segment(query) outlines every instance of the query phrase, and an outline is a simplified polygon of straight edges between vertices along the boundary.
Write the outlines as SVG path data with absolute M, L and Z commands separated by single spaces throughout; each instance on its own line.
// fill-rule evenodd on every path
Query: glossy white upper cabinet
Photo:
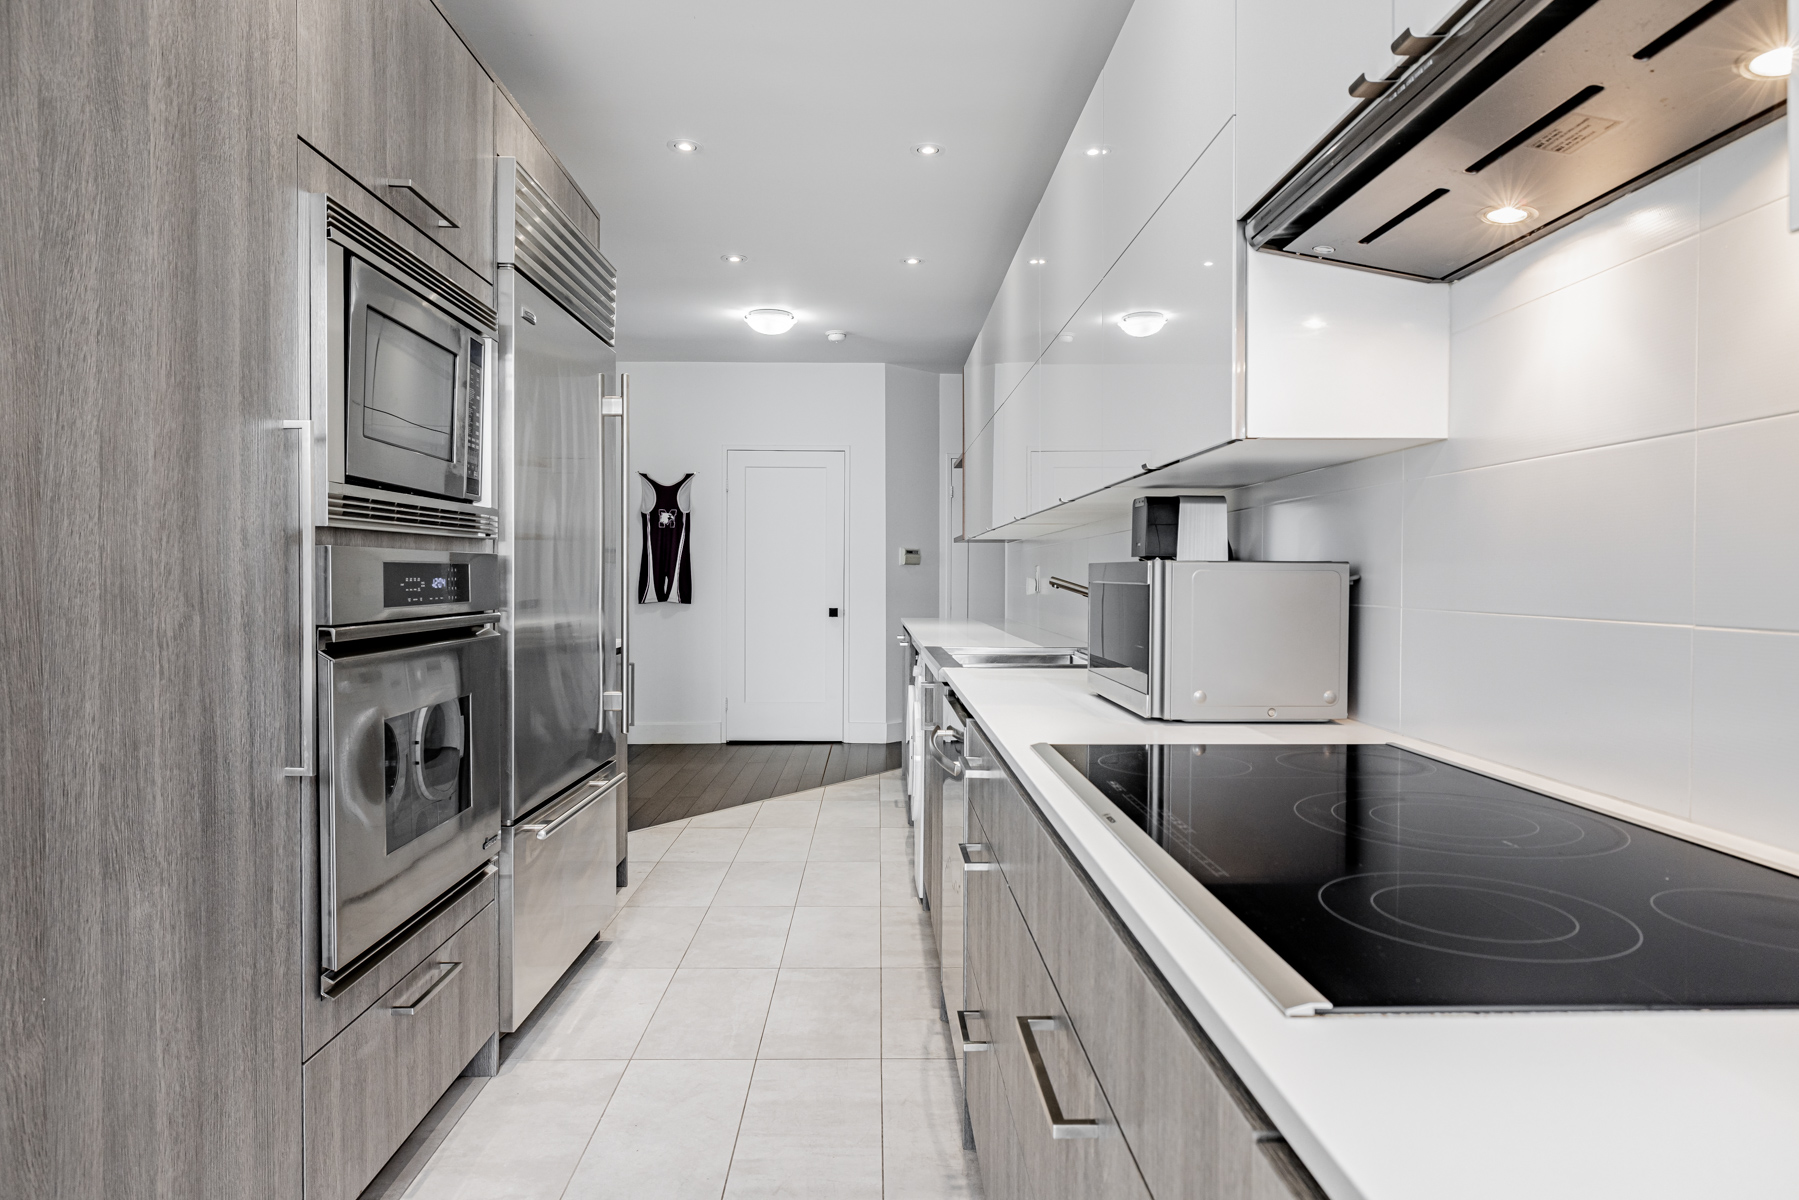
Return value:
M 1136 0 L 1103 70 L 1099 89 L 1104 95 L 1104 136 L 1105 215 L 1101 249 L 1108 265 L 1121 253 L 1232 116 L 1235 90 L 1235 0 Z
M 1449 286 L 1312 263 L 1270 254 L 1250 253 L 1247 262 L 1246 435 L 1252 438 L 1442 438 L 1448 435 Z
M 1239 159 L 1235 212 L 1242 217 L 1335 126 L 1355 103 L 1346 92 L 1358 74 L 1382 72 L 1391 62 L 1393 0 L 1239 0 L 1236 9 L 1237 57 L 1236 77 Z
M 977 431 L 969 427 L 965 432 L 966 441 L 963 456 L 963 512 L 964 534 L 972 536 L 995 526 L 993 507 L 994 454 L 993 447 L 993 427 L 991 423 Z
M 1459 6 L 1454 0 L 1392 0 L 1392 16 L 1391 31 L 1394 39 L 1408 29 L 1416 34 L 1429 34 Z
M 1232 436 L 1235 229 L 1232 220 L 1233 139 L 1228 126 L 1165 201 L 1050 346 L 1034 372 L 1037 422 L 1027 470 L 1033 511 L 1225 442 Z M 1133 336 L 1120 324 L 1128 314 L 1159 314 L 1165 323 L 1148 336 Z
M 1033 227 L 1037 237 L 1026 242 L 1033 252 L 1025 262 L 1040 280 L 1040 340 L 1052 336 L 1072 315 L 1105 272 L 1117 250 L 1108 257 L 1103 237 L 1104 174 L 1107 161 L 1103 115 L 1103 86 L 1095 86 L 1041 200 Z M 1042 352 L 1041 340 L 1031 358 Z

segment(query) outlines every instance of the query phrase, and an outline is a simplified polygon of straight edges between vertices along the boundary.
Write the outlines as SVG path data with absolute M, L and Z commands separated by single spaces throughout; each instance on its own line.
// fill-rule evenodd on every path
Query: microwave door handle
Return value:
M 298 717 L 300 729 L 300 763 L 283 767 L 283 776 L 307 778 L 315 774 L 316 669 L 312 659 L 315 618 L 315 566 L 313 424 L 312 420 L 285 420 L 280 424 L 283 432 L 298 432 L 301 438 L 299 463 L 301 504 L 300 509 L 299 548 L 300 553 L 298 643 L 297 665 L 299 673 Z

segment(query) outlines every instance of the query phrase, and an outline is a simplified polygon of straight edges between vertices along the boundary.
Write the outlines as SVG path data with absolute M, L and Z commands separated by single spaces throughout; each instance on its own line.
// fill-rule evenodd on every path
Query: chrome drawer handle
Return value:
M 968 1018 L 972 1016 L 984 1020 L 984 1014 L 979 1010 L 958 1010 L 956 1015 L 961 1037 L 961 1049 L 966 1052 L 988 1051 L 991 1047 L 990 1042 L 973 1040 L 968 1027 Z
M 458 974 L 464 964 L 459 962 L 442 962 L 433 964 L 438 967 L 448 967 L 432 983 L 429 987 L 409 1004 L 392 1006 L 390 1010 L 397 1015 L 412 1016 L 417 1014 L 420 1009 L 440 992 L 454 976 Z
M 1050 1127 L 1052 1139 L 1098 1138 L 1104 1134 L 1104 1129 L 1096 1119 L 1069 1119 L 1064 1116 L 1055 1094 L 1034 1035 L 1034 1030 L 1053 1031 L 1058 1028 L 1057 1018 L 1044 1016 L 1018 1016 L 1016 1020 L 1032 1072 L 1036 1088 Z
M 958 847 L 966 872 L 989 871 L 996 869 L 998 864 L 992 861 L 976 861 L 970 858 L 970 851 L 977 850 L 990 853 L 990 847 L 982 843 L 958 843 Z
M 538 840 L 546 839 L 557 833 L 560 829 L 593 804 L 615 789 L 626 777 L 621 775 L 602 786 L 598 787 L 583 800 L 564 813 L 546 823 L 531 824 L 520 827 L 520 832 L 534 832 Z

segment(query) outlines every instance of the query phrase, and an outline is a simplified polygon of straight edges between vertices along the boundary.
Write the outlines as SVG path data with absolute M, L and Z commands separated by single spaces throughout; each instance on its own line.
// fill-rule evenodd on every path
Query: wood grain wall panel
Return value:
M 599 215 L 580 188 L 530 124 L 528 119 L 504 89 L 495 87 L 494 142 L 496 155 L 515 158 L 548 193 L 597 249 L 600 243 L 601 222 Z
M 355 214 L 420 257 L 483 302 L 492 305 L 495 299 L 493 284 L 424 235 L 328 159 L 303 141 L 298 144 L 298 179 L 301 190 L 328 194 Z
M 7 872 L 0 1010 L 8 1016 L 0 1193 L 51 1197 L 288 1198 L 299 1195 L 297 785 L 280 775 L 295 663 L 286 602 L 297 580 L 284 549 L 293 453 L 277 425 L 294 396 L 293 11 L 291 0 L 185 0 L 156 6 L 117 0 L 5 5 L 4 259 L 4 539 L 6 734 L 0 796 L 14 846 Z

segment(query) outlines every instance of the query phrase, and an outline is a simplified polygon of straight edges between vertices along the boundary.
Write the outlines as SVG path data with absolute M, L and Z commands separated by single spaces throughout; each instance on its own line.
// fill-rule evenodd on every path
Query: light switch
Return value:
M 902 548 L 899 552 L 899 565 L 906 566 L 922 565 L 922 552 L 918 549 Z

